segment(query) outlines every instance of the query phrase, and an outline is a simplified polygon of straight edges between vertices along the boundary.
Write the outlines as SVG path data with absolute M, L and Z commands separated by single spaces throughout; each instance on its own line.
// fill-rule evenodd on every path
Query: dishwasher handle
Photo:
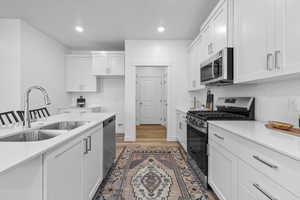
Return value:
M 108 119 L 103 122 L 103 127 L 106 127 L 107 126 L 114 121 L 115 121 L 115 116 L 112 117 Z

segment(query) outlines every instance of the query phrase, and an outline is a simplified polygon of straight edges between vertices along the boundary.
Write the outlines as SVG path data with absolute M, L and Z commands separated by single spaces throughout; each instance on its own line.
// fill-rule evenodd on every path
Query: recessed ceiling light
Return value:
M 76 26 L 75 29 L 76 31 L 82 33 L 84 30 L 84 28 L 80 26 Z
M 165 27 L 161 26 L 160 25 L 157 29 L 157 31 L 161 33 L 165 32 Z

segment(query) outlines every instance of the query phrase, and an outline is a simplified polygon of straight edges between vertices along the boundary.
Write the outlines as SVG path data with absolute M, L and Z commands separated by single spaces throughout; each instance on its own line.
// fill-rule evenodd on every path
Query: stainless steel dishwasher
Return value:
M 115 116 L 112 117 L 108 119 L 103 122 L 103 176 L 105 177 L 114 163 L 115 158 L 116 156 L 116 140 L 115 138 L 116 134 L 116 130 L 115 126 L 116 126 L 115 120 Z

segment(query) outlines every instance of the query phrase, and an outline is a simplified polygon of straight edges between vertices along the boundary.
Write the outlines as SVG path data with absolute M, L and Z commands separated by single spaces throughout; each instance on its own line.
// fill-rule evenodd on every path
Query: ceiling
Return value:
M 120 50 L 124 49 L 124 40 L 127 39 L 193 39 L 197 34 L 201 24 L 219 0 L 0 0 L 0 18 L 20 18 L 72 49 L 85 50 Z M 82 25 L 86 30 L 82 33 L 78 33 L 73 29 L 77 25 Z M 166 31 L 163 33 L 158 33 L 156 29 L 160 25 L 166 26 Z

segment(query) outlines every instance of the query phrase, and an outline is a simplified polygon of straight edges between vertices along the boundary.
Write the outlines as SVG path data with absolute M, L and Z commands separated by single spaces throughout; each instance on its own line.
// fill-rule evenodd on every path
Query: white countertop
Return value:
M 273 150 L 290 157 L 296 160 L 300 161 L 300 137 L 295 136 L 282 133 L 278 131 L 271 130 L 265 127 L 266 122 L 250 121 L 209 121 L 209 123 L 224 129 L 237 135 L 244 138 Z
M 187 113 L 190 109 L 186 107 L 182 106 L 179 106 L 175 108 L 177 109 L 175 110 L 179 111 L 183 113 Z
M 45 121 L 36 122 L 32 124 L 33 129 L 60 121 L 90 121 L 90 122 L 80 127 L 70 131 L 64 133 L 51 139 L 42 141 L 34 142 L 0 142 L 0 174 L 11 168 L 23 162 L 38 156 L 71 139 L 82 134 L 87 130 L 101 123 L 115 114 L 113 113 L 86 113 L 84 114 L 65 114 L 55 115 L 50 117 Z M 24 130 L 21 126 L 17 128 L 0 129 L 0 138 L 8 135 L 12 135 Z

